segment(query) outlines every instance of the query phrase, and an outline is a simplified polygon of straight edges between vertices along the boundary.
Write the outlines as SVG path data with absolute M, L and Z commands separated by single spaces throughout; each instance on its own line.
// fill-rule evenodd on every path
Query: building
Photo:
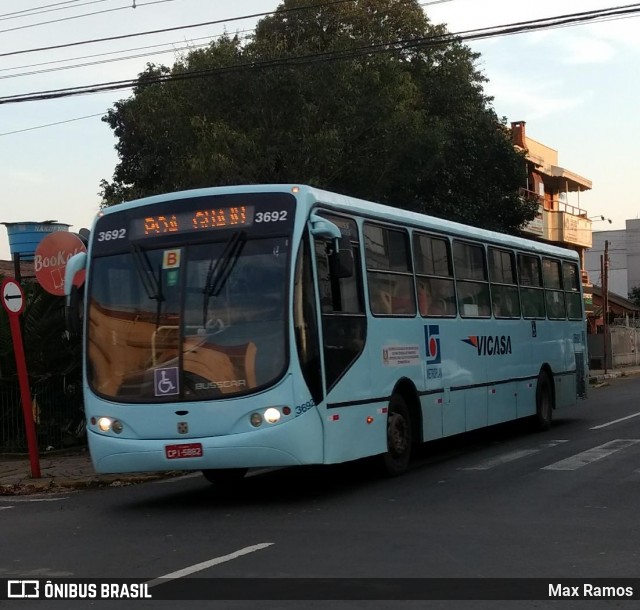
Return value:
M 538 216 L 522 230 L 529 237 L 572 249 L 578 252 L 584 270 L 585 251 L 592 246 L 592 222 L 588 217 L 587 213 L 580 205 L 580 193 L 592 189 L 591 181 L 559 165 L 558 151 L 526 136 L 524 121 L 511 122 L 512 141 L 516 149 L 525 151 L 527 163 L 527 184 L 522 190 L 523 195 L 537 198 L 539 202 Z M 583 271 L 583 281 L 586 296 L 591 294 L 588 289 L 590 285 L 589 276 Z M 588 298 L 587 306 L 591 305 Z
M 13 278 L 18 276 L 15 261 L 8 261 L 0 260 L 0 278 Z M 20 262 L 19 275 L 21 279 L 35 278 L 34 266 L 32 262 Z
M 630 219 L 625 221 L 625 229 L 593 232 L 593 248 L 586 254 L 585 267 L 592 278 L 601 278 L 601 265 L 601 259 L 605 254 L 605 242 L 608 242 L 607 252 L 608 256 L 608 283 L 609 291 L 627 297 L 633 289 L 640 286 L 640 219 Z

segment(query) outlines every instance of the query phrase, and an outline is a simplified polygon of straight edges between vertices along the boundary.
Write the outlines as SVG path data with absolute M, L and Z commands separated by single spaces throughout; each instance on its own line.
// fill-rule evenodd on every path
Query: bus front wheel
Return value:
M 538 377 L 536 389 L 536 405 L 535 426 L 540 431 L 544 431 L 549 429 L 551 425 L 553 408 L 553 390 L 551 382 L 547 373 L 541 372 Z
M 399 394 L 393 394 L 388 407 L 387 430 L 387 452 L 381 456 L 383 469 L 385 473 L 391 476 L 397 476 L 405 472 L 408 468 L 411 456 L 412 444 L 412 433 L 410 413 L 403 397 Z
M 208 482 L 221 487 L 230 487 L 239 484 L 249 469 L 243 468 L 230 468 L 228 469 L 211 469 L 203 470 L 202 473 L 204 477 Z

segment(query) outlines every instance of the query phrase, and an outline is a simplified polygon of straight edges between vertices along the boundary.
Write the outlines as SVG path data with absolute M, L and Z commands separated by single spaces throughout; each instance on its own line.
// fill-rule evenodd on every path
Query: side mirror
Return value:
M 64 287 L 66 302 L 65 311 L 65 315 L 67 330 L 72 334 L 79 334 L 81 330 L 81 322 L 79 290 L 78 286 L 74 284 L 74 280 L 77 273 L 85 269 L 87 258 L 86 252 L 81 252 L 71 257 L 67 262 L 65 270 L 65 278 Z
M 354 273 L 354 267 L 353 254 L 350 242 L 349 237 L 343 236 L 339 227 L 331 221 L 316 214 L 312 213 L 310 217 L 310 230 L 312 235 L 317 238 L 329 241 L 332 244 L 327 246 L 330 274 L 337 279 L 352 277 Z
M 81 326 L 79 290 L 77 286 L 72 286 L 70 294 L 67 296 L 67 300 L 65 308 L 65 321 L 68 332 L 72 335 L 78 335 L 81 331 Z
M 315 213 L 312 213 L 309 220 L 310 224 L 310 230 L 312 235 L 317 238 L 329 240 L 339 240 L 342 235 L 339 227 L 327 219 L 323 218 Z
M 340 240 L 336 240 L 334 243 L 335 246 L 329 256 L 330 274 L 337 278 L 348 278 L 354 276 L 354 262 L 352 248 L 344 249 L 339 248 Z

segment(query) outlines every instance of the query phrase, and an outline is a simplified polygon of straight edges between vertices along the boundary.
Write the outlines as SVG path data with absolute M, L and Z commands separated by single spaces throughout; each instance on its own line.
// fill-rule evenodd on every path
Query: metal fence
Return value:
M 81 388 L 67 382 L 66 377 L 53 377 L 31 386 L 33 416 L 35 423 L 39 451 L 44 452 L 49 450 L 66 448 L 86 443 L 86 435 Z M 18 382 L 0 380 L 0 453 L 24 453 L 28 451 L 22 406 Z

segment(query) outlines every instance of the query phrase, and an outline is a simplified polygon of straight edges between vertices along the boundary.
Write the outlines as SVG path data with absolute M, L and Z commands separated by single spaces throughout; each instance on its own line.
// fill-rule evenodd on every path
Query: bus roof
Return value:
M 237 185 L 203 188 L 161 194 L 118 204 L 104 209 L 102 213 L 107 214 L 170 200 L 239 193 L 272 192 L 287 192 L 297 194 L 298 199 L 311 208 L 318 204 L 325 204 L 336 210 L 350 213 L 381 221 L 434 231 L 461 238 L 474 239 L 514 248 L 518 248 L 545 254 L 577 259 L 579 255 L 574 250 L 504 233 L 486 230 L 424 214 L 352 197 L 300 184 L 255 184 L 251 185 Z

